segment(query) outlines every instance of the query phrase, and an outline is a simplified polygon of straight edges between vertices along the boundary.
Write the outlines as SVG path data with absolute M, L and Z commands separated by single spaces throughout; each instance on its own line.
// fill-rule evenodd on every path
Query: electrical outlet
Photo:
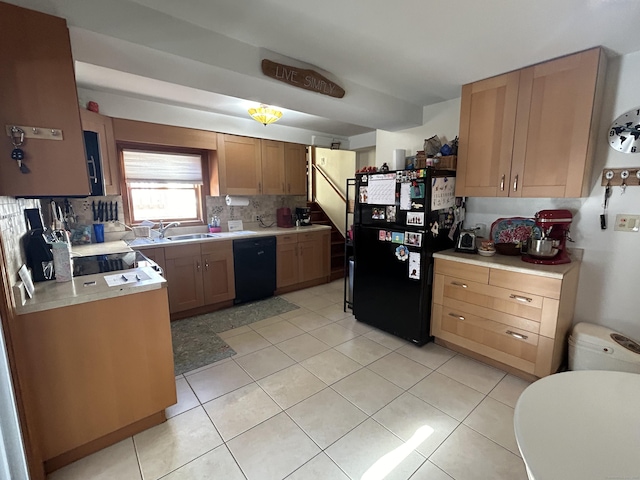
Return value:
M 255 220 L 257 222 L 259 222 L 261 220 L 261 216 L 260 215 L 256 215 Z
M 636 232 L 640 231 L 640 215 L 618 214 L 616 218 L 614 230 L 617 231 Z

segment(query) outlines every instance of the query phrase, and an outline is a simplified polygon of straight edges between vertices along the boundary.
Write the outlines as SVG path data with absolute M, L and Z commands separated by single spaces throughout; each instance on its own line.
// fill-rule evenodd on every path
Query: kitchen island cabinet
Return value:
M 438 341 L 495 365 L 530 378 L 539 378 L 556 372 L 565 358 L 568 333 L 572 323 L 580 268 L 580 263 L 576 253 L 571 263 L 553 266 L 527 264 L 518 257 L 505 257 L 497 255 L 488 259 L 448 251 L 434 254 L 435 260 L 431 333 Z
M 456 196 L 508 197 L 546 197 L 553 198 L 588 196 L 590 177 L 606 68 L 606 56 L 600 47 L 542 63 L 527 68 L 463 86 L 461 103 L 460 132 L 456 186 Z
M 52 196 L 86 196 L 90 194 L 89 182 L 68 28 L 64 19 L 0 2 L 0 62 L 3 72 L 0 79 L 0 124 L 5 140 L 1 142 L 0 155 L 3 160 L 0 164 L 0 195 L 33 197 Z M 24 154 L 24 164 L 30 172 L 22 173 L 15 160 L 11 161 L 12 145 L 5 134 L 6 125 L 22 126 L 28 135 L 33 133 L 32 127 L 37 127 L 40 138 L 26 138 L 22 147 Z M 60 132 L 54 139 L 44 139 L 52 128 Z
M 163 421 L 165 408 L 176 403 L 173 357 L 166 287 L 137 292 L 133 286 L 125 295 L 121 288 L 115 297 L 18 315 L 14 343 L 23 392 L 29 405 L 31 430 L 42 454 L 46 472 L 51 471 Z

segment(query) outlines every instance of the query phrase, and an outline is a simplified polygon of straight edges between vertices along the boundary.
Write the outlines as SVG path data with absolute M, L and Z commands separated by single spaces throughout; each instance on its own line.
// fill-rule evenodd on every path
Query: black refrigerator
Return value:
M 419 345 L 430 341 L 430 323 L 433 275 L 433 253 L 453 247 L 457 231 L 455 185 L 455 171 L 427 169 L 356 174 L 356 201 L 354 215 L 354 276 L 353 311 L 356 319 Z

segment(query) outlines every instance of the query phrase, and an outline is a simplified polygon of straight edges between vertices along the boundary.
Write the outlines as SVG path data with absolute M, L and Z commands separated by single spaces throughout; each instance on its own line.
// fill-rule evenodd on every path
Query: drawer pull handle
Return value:
M 503 191 L 504 191 L 505 181 L 505 175 L 503 174 L 501 178 L 500 186 L 500 190 Z
M 508 297 L 514 299 L 515 299 L 522 302 L 526 302 L 528 303 L 532 302 L 532 298 L 512 294 Z
M 463 283 L 457 282 L 453 281 L 455 282 L 451 282 L 452 285 L 457 286 L 464 288 L 468 288 L 468 285 Z
M 518 339 L 525 340 L 529 337 L 528 336 L 515 332 L 508 330 L 507 329 L 506 333 Z
M 465 317 L 454 313 L 449 313 L 449 316 L 453 317 L 459 320 L 464 321 L 465 319 Z
M 517 191 L 518 183 L 518 175 L 516 175 L 514 181 L 513 187 L 513 191 L 515 192 Z

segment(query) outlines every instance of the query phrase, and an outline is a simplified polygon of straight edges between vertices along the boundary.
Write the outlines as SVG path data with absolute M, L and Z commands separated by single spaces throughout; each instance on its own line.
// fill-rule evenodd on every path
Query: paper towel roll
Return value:
M 403 170 L 406 165 L 406 149 L 395 149 L 393 152 L 393 159 L 390 163 L 390 170 Z
M 227 194 L 225 201 L 226 201 L 226 205 L 231 206 L 248 206 L 249 204 L 249 199 L 246 197 L 240 197 L 236 196 L 232 197 L 228 195 Z

